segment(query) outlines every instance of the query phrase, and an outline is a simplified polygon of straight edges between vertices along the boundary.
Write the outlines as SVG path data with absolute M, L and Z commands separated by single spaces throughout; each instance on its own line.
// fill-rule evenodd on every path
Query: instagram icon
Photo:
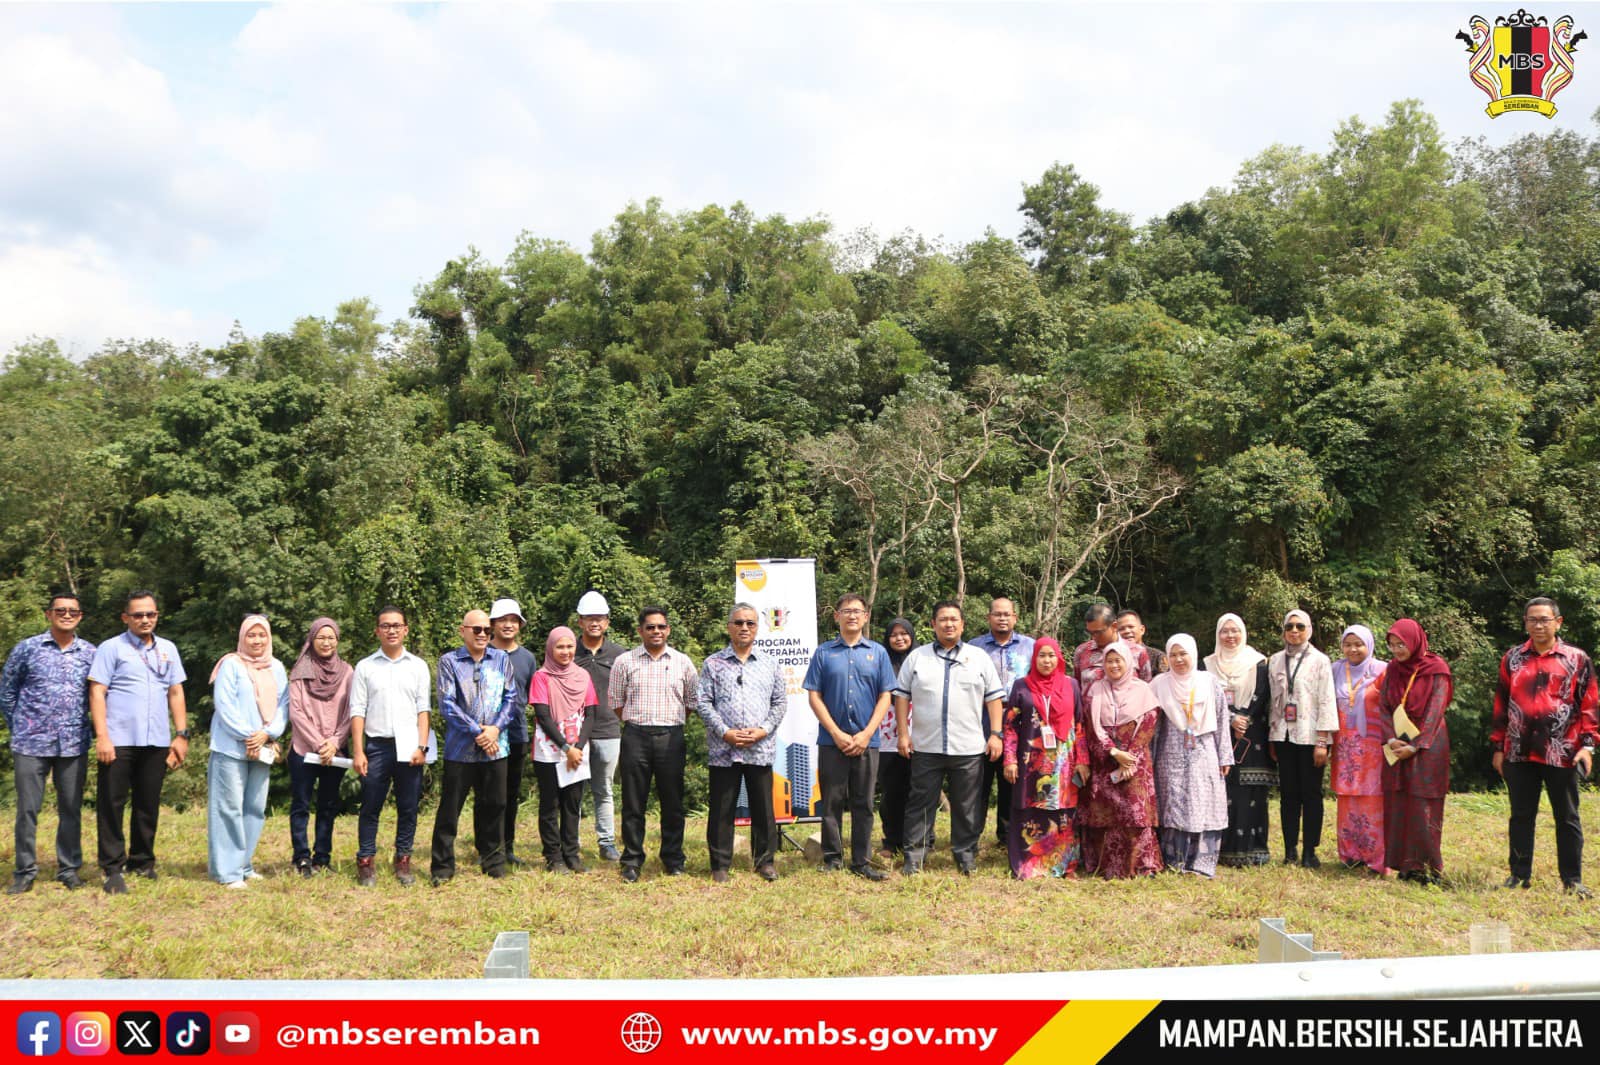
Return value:
M 74 1012 L 67 1017 L 65 1026 L 65 1044 L 67 1052 L 72 1055 L 83 1056 L 103 1055 L 109 1052 L 111 1041 L 111 1023 L 107 1014 L 100 1012 Z

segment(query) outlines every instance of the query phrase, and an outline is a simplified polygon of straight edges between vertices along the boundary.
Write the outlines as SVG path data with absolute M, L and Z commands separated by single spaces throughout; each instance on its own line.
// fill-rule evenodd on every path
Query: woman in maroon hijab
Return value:
M 1453 695 L 1453 681 L 1448 664 L 1429 649 L 1426 633 L 1416 621 L 1402 618 L 1388 629 L 1387 640 L 1391 660 L 1383 676 L 1379 708 L 1390 728 L 1397 731 L 1408 721 L 1413 730 L 1390 738 L 1385 746 L 1394 760 L 1384 768 L 1385 864 L 1399 872 L 1401 878 L 1427 884 L 1441 884 L 1443 868 L 1441 845 L 1444 798 L 1448 792 L 1450 757 L 1446 712 Z M 1404 710 L 1403 719 L 1395 711 Z

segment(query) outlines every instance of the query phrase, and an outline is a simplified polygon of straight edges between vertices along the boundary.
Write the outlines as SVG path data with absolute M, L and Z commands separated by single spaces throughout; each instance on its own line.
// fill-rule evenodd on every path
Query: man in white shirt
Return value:
M 393 784 L 398 816 L 394 852 L 394 871 L 401 885 L 410 886 L 416 882 L 411 863 L 428 736 L 431 681 L 427 664 L 404 648 L 408 628 L 404 611 L 392 604 L 378 611 L 376 631 L 381 649 L 356 664 L 350 690 L 352 767 L 363 780 L 358 833 L 357 877 L 359 886 L 372 887 L 376 883 L 375 863 L 377 830 L 381 811 Z
M 1268 671 L 1272 698 L 1269 720 L 1269 747 L 1279 766 L 1281 803 L 1280 812 L 1285 849 L 1285 864 L 1298 862 L 1307 869 L 1321 867 L 1315 851 L 1320 842 L 1323 815 L 1322 781 L 1332 739 L 1339 726 L 1330 660 L 1310 642 L 1312 627 L 1308 613 L 1291 609 L 1284 619 L 1284 648 L 1269 658 Z M 1303 849 L 1297 848 L 1297 840 L 1303 841 Z
M 910 791 L 906 811 L 904 876 L 920 874 L 942 783 L 949 797 L 951 810 L 951 843 L 957 869 L 968 877 L 974 872 L 982 827 L 980 786 L 983 760 L 997 761 L 1001 753 L 1001 701 L 1005 694 L 993 662 L 986 652 L 961 640 L 964 622 L 961 604 L 949 600 L 935 605 L 933 621 L 937 641 L 913 650 L 902 664 L 894 692 L 900 754 L 910 758 Z M 909 704 L 917 708 L 910 730 L 906 723 Z

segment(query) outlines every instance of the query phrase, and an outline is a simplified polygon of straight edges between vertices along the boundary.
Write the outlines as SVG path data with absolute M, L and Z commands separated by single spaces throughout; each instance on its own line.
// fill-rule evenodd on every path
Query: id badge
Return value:
M 1284 715 L 1284 719 L 1286 723 L 1293 723 L 1297 721 L 1297 704 L 1290 702 L 1285 706 Z
M 1224 688 L 1224 696 L 1227 707 L 1231 710 L 1235 705 L 1235 695 L 1232 687 Z
M 1051 726 L 1047 723 L 1041 723 L 1040 732 L 1040 736 L 1043 747 L 1047 750 L 1054 750 L 1057 746 L 1057 738 Z
M 1185 730 L 1185 748 L 1192 751 L 1196 746 L 1196 736 L 1192 728 Z

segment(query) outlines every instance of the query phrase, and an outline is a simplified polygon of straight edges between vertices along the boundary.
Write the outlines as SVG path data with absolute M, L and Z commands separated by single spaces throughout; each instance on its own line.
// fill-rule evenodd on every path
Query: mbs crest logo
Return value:
M 1469 54 L 1469 75 L 1472 81 L 1490 97 L 1486 112 L 1493 118 L 1509 111 L 1536 111 L 1548 118 L 1557 113 L 1552 98 L 1573 80 L 1574 52 L 1587 33 L 1575 32 L 1571 15 L 1560 16 L 1552 26 L 1545 17 L 1534 17 L 1520 8 L 1513 15 L 1497 17 L 1493 26 L 1480 16 L 1471 17 L 1468 31 L 1457 32 L 1456 37 L 1466 43 Z

